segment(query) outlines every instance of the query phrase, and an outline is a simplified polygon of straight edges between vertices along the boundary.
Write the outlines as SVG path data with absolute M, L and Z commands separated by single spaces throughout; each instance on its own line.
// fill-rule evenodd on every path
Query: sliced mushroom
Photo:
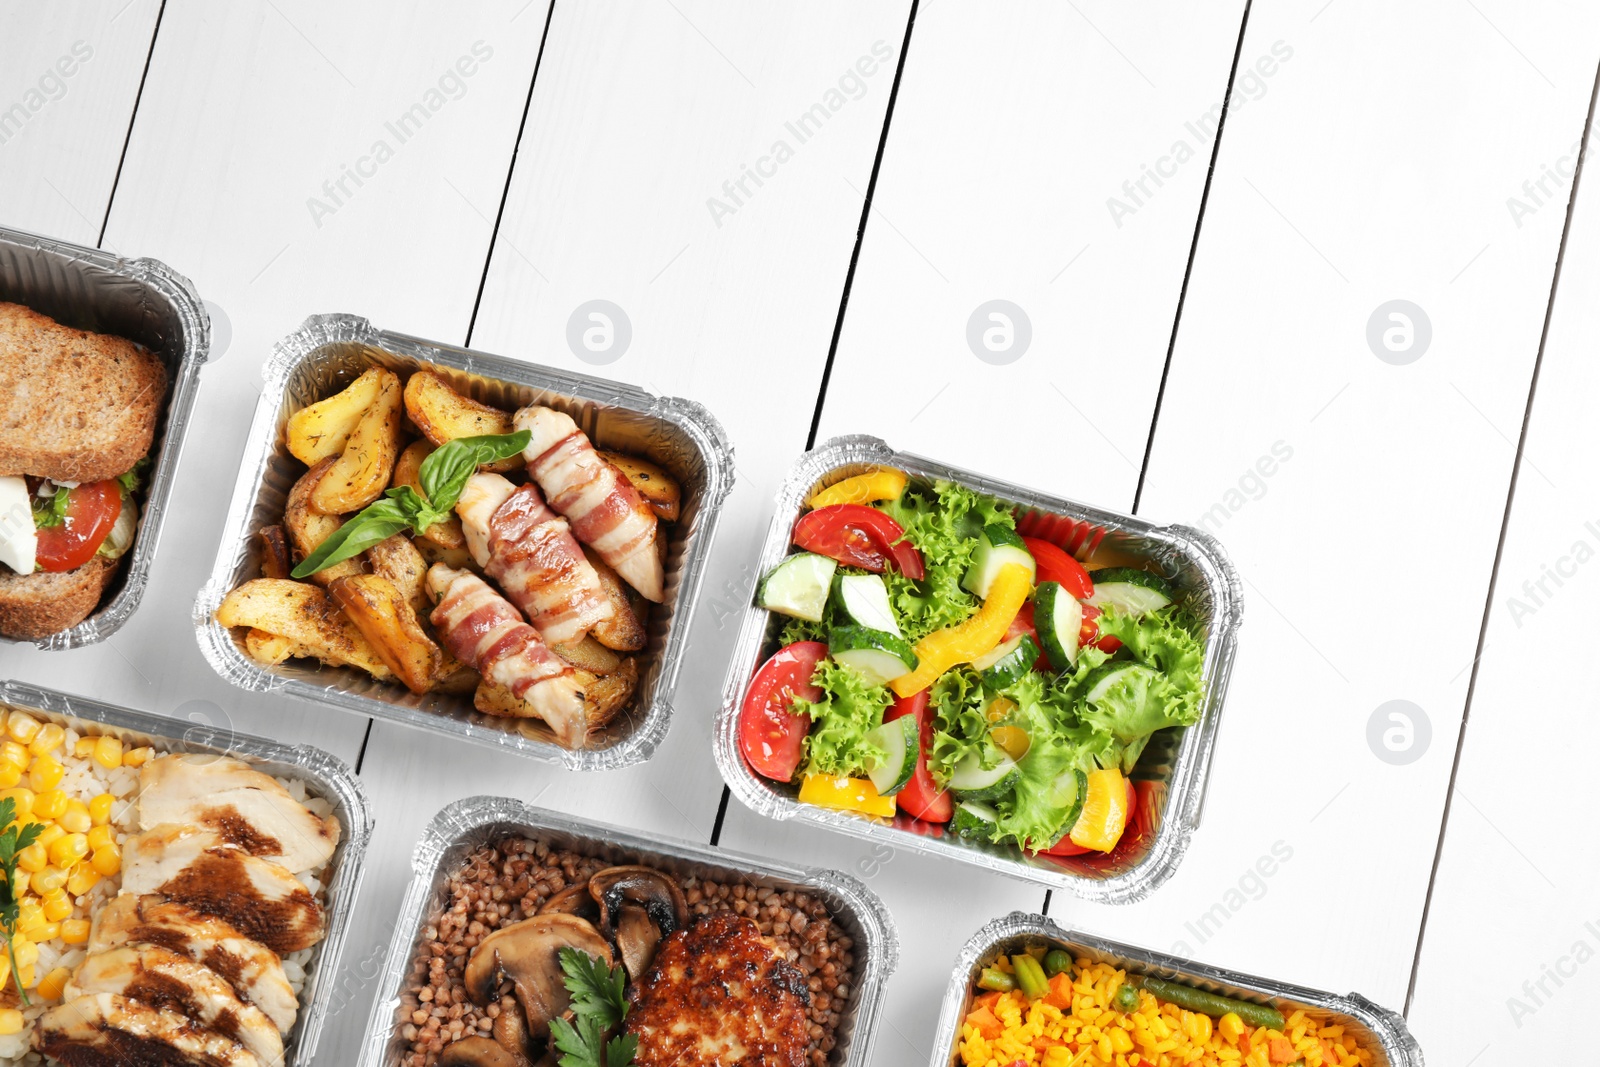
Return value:
M 688 905 L 676 880 L 652 867 L 634 865 L 607 868 L 594 875 L 589 882 L 590 893 L 600 906 L 600 929 L 616 943 L 630 977 L 637 981 L 649 966 L 660 940 L 689 923 Z
M 523 1012 L 515 1008 L 502 1010 L 493 1022 L 491 1032 L 494 1040 L 506 1050 L 526 1061 L 530 1056 L 530 1040 Z
M 466 993 L 481 1006 L 493 999 L 501 980 L 510 980 L 530 1031 L 538 1038 L 548 1034 L 551 1021 L 569 1008 L 570 995 L 564 983 L 558 952 L 563 948 L 572 948 L 602 959 L 609 967 L 612 963 L 611 947 L 591 923 L 577 915 L 550 913 L 535 916 L 499 930 L 484 938 L 472 953 L 463 976 Z
M 592 896 L 586 884 L 575 884 L 564 889 L 551 896 L 541 905 L 536 914 L 564 913 L 575 915 L 594 923 L 599 921 L 601 915 L 598 901 Z
M 531 1067 L 530 1061 L 525 1056 L 509 1051 L 496 1042 L 487 1038 L 472 1036 L 453 1042 L 445 1048 L 438 1062 L 440 1067 Z

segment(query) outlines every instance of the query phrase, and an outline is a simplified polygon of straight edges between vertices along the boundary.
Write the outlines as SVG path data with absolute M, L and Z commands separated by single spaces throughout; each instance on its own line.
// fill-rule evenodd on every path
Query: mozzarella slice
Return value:
M 0 562 L 21 575 L 32 574 L 35 568 L 37 541 L 29 495 L 24 478 L 20 476 L 0 476 Z

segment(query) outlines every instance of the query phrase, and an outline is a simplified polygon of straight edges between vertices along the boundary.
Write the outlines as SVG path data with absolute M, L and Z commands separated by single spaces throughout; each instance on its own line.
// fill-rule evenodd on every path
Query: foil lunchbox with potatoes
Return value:
M 732 451 L 717 420 L 697 404 L 620 384 L 380 331 L 353 315 L 314 316 L 272 352 L 211 579 L 197 597 L 194 620 L 201 649 L 218 673 L 241 688 L 282 694 L 586 770 L 626 766 L 648 759 L 667 731 L 691 618 L 724 498 L 733 486 Z M 532 466 L 510 448 L 512 414 L 532 422 L 519 441 L 552 425 L 559 444 Z M 414 517 L 435 506 L 410 529 L 387 521 L 397 507 Z

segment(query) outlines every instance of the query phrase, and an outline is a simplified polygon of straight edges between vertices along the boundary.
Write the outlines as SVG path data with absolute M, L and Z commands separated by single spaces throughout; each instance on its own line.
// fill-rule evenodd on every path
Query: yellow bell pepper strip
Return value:
M 1123 833 L 1129 817 L 1127 786 L 1120 769 L 1114 768 L 1089 771 L 1084 806 L 1069 835 L 1071 841 L 1080 847 L 1101 852 L 1109 852 L 1116 845 Z
M 908 482 L 908 475 L 896 470 L 880 470 L 849 477 L 817 492 L 807 501 L 809 508 L 816 509 L 838 504 L 867 504 L 877 501 L 898 499 L 903 493 Z
M 893 796 L 881 797 L 869 779 L 814 774 L 803 777 L 798 799 L 803 803 L 841 810 L 854 811 L 873 816 L 891 818 L 896 814 L 896 804 Z
M 890 682 L 891 689 L 900 697 L 907 697 L 929 686 L 949 669 L 993 650 L 1001 641 L 1026 600 L 1032 585 L 1028 569 L 1021 564 L 1011 563 L 1002 567 L 979 611 L 962 622 L 927 635 L 914 648 L 919 664 L 915 670 Z

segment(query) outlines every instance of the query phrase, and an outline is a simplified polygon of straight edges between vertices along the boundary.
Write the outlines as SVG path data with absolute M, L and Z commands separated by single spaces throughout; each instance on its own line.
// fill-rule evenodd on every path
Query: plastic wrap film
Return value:
M 999 955 L 1017 953 L 1039 945 L 1066 948 L 1074 958 L 1086 957 L 1136 974 L 1180 982 L 1223 996 L 1273 1005 L 1286 1017 L 1298 1008 L 1322 1025 L 1339 1024 L 1373 1055 L 1376 1067 L 1423 1067 L 1422 1049 L 1410 1032 L 1403 1017 L 1354 993 L 1342 996 L 1229 971 L 1059 927 L 1044 916 L 1016 912 L 986 924 L 966 943 L 956 961 L 942 1005 L 930 1067 L 951 1067 L 959 1063 L 958 1050 L 960 1023 L 965 1016 L 979 972 Z
M 826 441 L 797 461 L 778 491 L 775 513 L 748 585 L 745 610 L 716 721 L 715 759 L 732 792 L 756 813 L 775 819 L 797 819 L 898 848 L 945 857 L 1038 883 L 1101 903 L 1126 903 L 1142 899 L 1173 875 L 1198 825 L 1241 620 L 1240 579 L 1214 538 L 1188 526 L 1157 526 L 1135 517 L 1106 511 L 892 450 L 884 441 L 868 436 L 847 436 Z M 750 769 L 738 749 L 739 712 L 748 681 L 773 646 L 783 618 L 755 606 L 755 583 L 789 553 L 791 530 L 813 492 L 843 479 L 876 468 L 898 469 L 922 481 L 953 481 L 1017 505 L 1019 530 L 1056 542 L 1083 558 L 1092 550 L 1147 562 L 1177 587 L 1181 601 L 1191 608 L 1204 629 L 1204 688 L 1200 720 L 1185 729 L 1160 731 L 1151 739 L 1132 774 L 1139 797 L 1128 831 L 1111 854 L 1075 857 L 1030 856 L 1013 847 L 965 840 L 946 832 L 945 827 L 901 816 L 887 821 L 798 802 L 795 786 L 763 779 Z
M 0 227 L 0 301 L 22 304 L 69 327 L 119 336 L 134 341 L 160 356 L 167 371 L 168 394 L 151 449 L 152 464 L 145 488 L 137 494 L 142 508 L 135 541 L 109 584 L 97 610 L 78 625 L 31 643 L 48 650 L 75 648 L 95 643 L 115 633 L 137 609 L 149 577 L 182 447 L 198 391 L 198 372 L 209 356 L 210 319 L 190 281 L 153 259 L 129 260 L 103 251 Z
M 379 979 L 378 990 L 359 1062 L 362 1067 L 390 1067 L 399 1063 L 403 1043 L 399 1015 L 404 984 L 421 945 L 424 929 L 438 918 L 448 897 L 448 881 L 474 850 L 508 836 L 522 836 L 617 864 L 644 864 L 678 877 L 739 881 L 748 886 L 802 890 L 822 900 L 843 932 L 853 940 L 859 973 L 841 1015 L 831 1062 L 838 1067 L 864 1067 L 871 1062 L 873 1037 L 888 979 L 898 963 L 898 946 L 892 921 L 882 901 L 858 879 L 830 870 L 798 867 L 727 851 L 641 834 L 545 810 L 515 799 L 477 796 L 444 807 L 426 828 L 413 856 L 413 871 Z
M 151 745 L 170 752 L 212 753 L 242 760 L 263 773 L 304 783 L 308 794 L 328 801 L 341 826 L 341 837 L 323 877 L 327 934 L 312 950 L 295 1026 L 285 1038 L 284 1067 L 310 1065 L 326 1018 L 343 1006 L 336 1003 L 340 956 L 347 937 L 373 825 L 366 797 L 352 770 L 345 763 L 321 749 L 305 745 L 293 746 L 211 725 L 185 725 L 179 721 L 13 681 L 0 681 L 0 708 L 25 711 L 36 718 L 83 732 L 89 729 L 119 738 L 127 746 Z
M 365 319 L 346 315 L 314 316 L 276 345 L 265 369 L 266 384 L 257 406 L 212 575 L 197 597 L 194 616 L 200 648 L 215 670 L 228 681 L 249 691 L 267 691 L 508 750 L 578 770 L 610 769 L 648 760 L 667 733 L 687 636 L 722 506 L 734 480 L 732 449 L 718 421 L 699 404 L 671 397 L 657 397 L 635 387 L 375 330 Z M 662 526 L 668 537 L 664 602 L 652 607 L 638 686 L 632 705 L 579 751 L 562 748 L 543 721 L 485 716 L 473 710 L 471 694 L 413 694 L 395 681 L 379 681 L 361 671 L 293 659 L 272 667 L 249 658 L 239 638 L 217 623 L 213 615 L 227 593 L 260 573 L 260 528 L 281 522 L 287 495 L 305 467 L 288 452 L 285 424 L 293 413 L 340 390 L 370 366 L 382 366 L 403 375 L 426 366 L 470 398 L 507 410 L 537 402 L 568 412 L 599 448 L 638 455 L 659 464 L 681 481 L 683 494 L 680 520 Z

